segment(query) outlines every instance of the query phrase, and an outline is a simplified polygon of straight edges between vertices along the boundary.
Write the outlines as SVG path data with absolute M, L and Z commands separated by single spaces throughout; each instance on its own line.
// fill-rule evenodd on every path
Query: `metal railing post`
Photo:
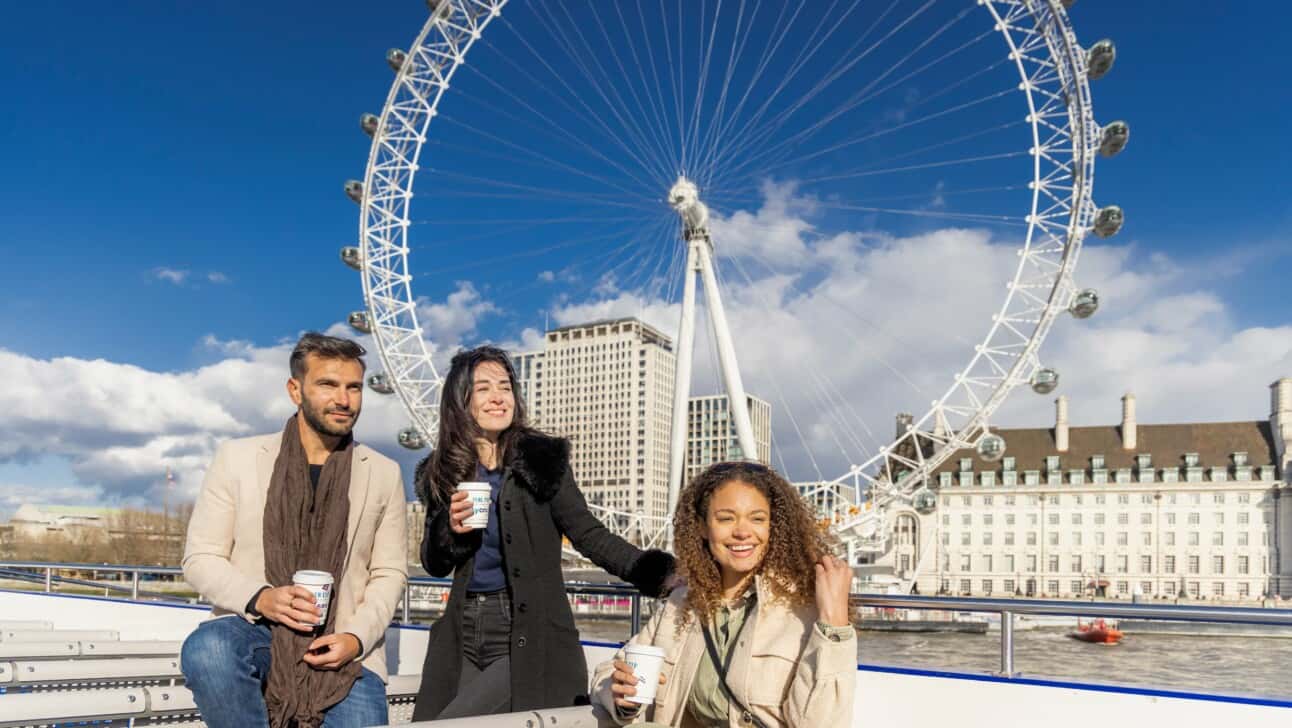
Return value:
M 131 571 L 132 582 L 131 591 L 131 599 L 136 602 L 139 598 L 139 590 L 140 574 L 139 570 L 136 569 Z
M 630 614 L 631 634 L 635 635 L 641 631 L 641 597 L 640 593 L 634 592 L 630 597 Z
M 47 593 L 52 592 L 52 567 L 45 567 L 45 592 Z
M 401 624 L 408 624 L 410 621 L 410 598 L 411 586 L 406 586 L 401 599 Z
M 1001 644 L 1000 650 L 1001 670 L 1001 675 L 1007 677 L 1014 677 L 1013 653 L 1014 641 L 1013 629 L 1014 625 L 1012 612 L 1003 610 L 1000 614 Z

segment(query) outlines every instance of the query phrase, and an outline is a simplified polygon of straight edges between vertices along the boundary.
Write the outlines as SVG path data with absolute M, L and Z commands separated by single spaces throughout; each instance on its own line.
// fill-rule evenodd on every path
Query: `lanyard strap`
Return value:
M 706 650 L 718 676 L 720 685 L 728 700 L 740 710 L 743 722 L 752 724 L 759 728 L 766 728 L 765 724 L 755 716 L 734 694 L 727 681 L 727 673 L 737 645 L 739 638 L 750 618 L 749 610 L 756 605 L 756 601 L 752 596 L 746 608 L 746 615 L 740 627 L 732 638 L 725 660 L 720 660 L 715 642 L 706 622 L 701 621 L 701 628 L 706 646 Z

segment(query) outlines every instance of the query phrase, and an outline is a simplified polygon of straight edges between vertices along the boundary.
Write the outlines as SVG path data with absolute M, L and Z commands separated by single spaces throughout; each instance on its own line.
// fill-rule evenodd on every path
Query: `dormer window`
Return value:
M 1105 462 L 1104 455 L 1101 454 L 1091 455 L 1091 468 L 1095 470 L 1105 469 Z
M 1238 467 L 1246 466 L 1248 463 L 1248 453 L 1241 451 L 1232 453 L 1233 461 L 1235 466 Z
M 1184 456 L 1185 467 L 1190 468 L 1197 467 L 1199 463 L 1199 455 L 1195 451 L 1190 453 L 1185 453 Z
M 1152 465 L 1152 461 L 1151 454 L 1138 454 L 1136 457 L 1137 468 L 1141 471 L 1151 469 Z
M 951 487 L 953 482 L 953 474 L 950 472 L 941 472 L 939 475 L 939 484 L 941 488 Z
M 973 467 L 973 462 L 972 458 L 965 457 L 967 458 L 961 458 L 960 463 L 960 470 L 962 473 L 968 471 L 972 471 Z
M 1228 480 L 1228 473 L 1226 468 L 1216 467 L 1212 467 L 1210 470 L 1210 478 L 1212 482 L 1224 482 Z
M 1054 473 L 1060 471 L 1060 457 L 1053 455 L 1051 456 L 1047 456 L 1045 461 L 1047 473 Z
M 1015 471 L 1015 463 L 1016 461 L 1014 456 L 1005 456 L 1003 459 L 1003 470 L 1008 471 Z

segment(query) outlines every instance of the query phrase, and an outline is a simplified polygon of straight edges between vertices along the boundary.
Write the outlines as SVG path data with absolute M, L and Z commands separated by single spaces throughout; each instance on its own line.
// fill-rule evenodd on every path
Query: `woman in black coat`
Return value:
M 426 571 L 435 576 L 455 575 L 444 615 L 432 627 L 413 719 L 419 721 L 586 704 L 588 670 L 565 592 L 561 564 L 562 536 L 599 566 L 650 596 L 662 595 L 674 569 L 673 557 L 659 550 L 642 551 L 607 530 L 589 511 L 571 473 L 568 441 L 547 436 L 528 428 L 513 366 L 504 351 L 491 347 L 481 347 L 455 355 L 441 395 L 441 418 L 435 451 L 418 466 L 416 481 L 419 496 L 428 507 L 420 558 Z M 472 512 L 465 493 L 455 493 L 458 482 L 490 482 L 493 495 L 489 527 L 474 530 L 462 523 Z

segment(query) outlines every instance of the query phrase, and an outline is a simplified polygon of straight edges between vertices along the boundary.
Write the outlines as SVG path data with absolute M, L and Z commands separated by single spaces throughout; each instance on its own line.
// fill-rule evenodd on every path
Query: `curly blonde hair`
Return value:
M 769 467 L 750 462 L 725 462 L 711 466 L 694 478 L 681 493 L 673 521 L 676 554 L 681 572 L 687 580 L 686 615 L 713 616 L 723 601 L 720 570 L 707 545 L 707 519 L 710 501 L 718 488 L 730 482 L 740 482 L 752 486 L 766 497 L 770 506 L 770 533 L 765 555 L 757 570 L 775 598 L 794 604 L 811 604 L 815 597 L 815 564 L 822 555 L 833 551 L 831 539 L 818 527 L 806 503 L 789 482 Z

